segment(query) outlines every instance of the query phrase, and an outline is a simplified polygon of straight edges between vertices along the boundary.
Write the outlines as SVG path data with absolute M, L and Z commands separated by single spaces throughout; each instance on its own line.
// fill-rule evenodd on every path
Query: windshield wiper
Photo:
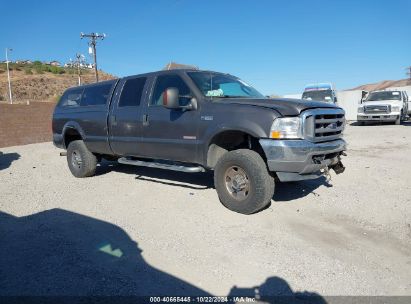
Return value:
M 222 98 L 247 98 L 251 96 L 244 96 L 228 95 L 222 95 L 220 96 L 213 96 L 211 97 Z

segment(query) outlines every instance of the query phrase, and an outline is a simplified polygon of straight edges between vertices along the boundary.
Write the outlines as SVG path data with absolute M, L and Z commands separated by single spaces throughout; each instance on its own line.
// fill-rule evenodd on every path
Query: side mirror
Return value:
M 179 90 L 176 88 L 175 88 L 171 87 L 173 88 L 168 88 L 164 91 L 163 96 L 163 106 L 169 109 L 175 109 L 180 108 L 179 99 Z
M 172 109 L 182 109 L 183 111 L 188 110 L 196 110 L 198 106 L 196 98 L 189 96 L 180 96 L 179 94 L 179 90 L 176 88 L 172 87 L 166 89 L 163 94 L 163 105 L 165 108 Z M 180 97 L 185 98 L 190 98 L 190 102 L 186 105 L 184 106 L 180 105 L 179 101 Z

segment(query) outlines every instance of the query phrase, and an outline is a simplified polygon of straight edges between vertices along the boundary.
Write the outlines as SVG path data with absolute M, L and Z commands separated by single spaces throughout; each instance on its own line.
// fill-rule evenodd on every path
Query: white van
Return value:
M 302 99 L 307 100 L 312 100 L 321 101 L 329 103 L 337 103 L 337 97 L 336 92 L 332 84 L 328 83 L 318 83 L 316 84 L 312 84 L 306 85 L 306 86 L 302 95 Z

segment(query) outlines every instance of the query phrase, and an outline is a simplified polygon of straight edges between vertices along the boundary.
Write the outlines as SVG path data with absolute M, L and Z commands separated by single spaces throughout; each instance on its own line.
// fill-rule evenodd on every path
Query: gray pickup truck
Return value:
M 70 88 L 63 94 L 54 111 L 52 124 L 54 145 L 66 150 L 69 169 L 75 177 L 89 177 L 95 173 L 97 163 L 105 159 L 125 164 L 188 172 L 214 171 L 214 183 L 221 203 L 231 210 L 245 214 L 257 212 L 269 204 L 273 196 L 276 180 L 284 182 L 318 178 L 330 169 L 338 173 L 345 171 L 340 159 L 347 147 L 342 135 L 345 124 L 344 110 L 329 103 L 288 99 L 268 99 L 246 83 L 233 75 L 209 71 L 191 70 L 170 70 L 144 74 L 88 85 Z

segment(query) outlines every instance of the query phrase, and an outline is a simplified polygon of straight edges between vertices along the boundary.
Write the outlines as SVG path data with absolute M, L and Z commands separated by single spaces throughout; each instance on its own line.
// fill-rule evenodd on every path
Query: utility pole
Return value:
M 76 54 L 76 58 L 75 65 L 77 66 L 78 80 L 78 84 L 80 87 L 81 83 L 81 65 L 83 64 L 84 60 L 84 55 L 78 53 Z
M 106 36 L 107 35 L 103 33 L 103 34 L 94 33 L 88 34 L 80 33 L 80 36 L 82 40 L 85 36 L 86 37 L 90 39 L 89 44 L 90 47 L 92 48 L 94 60 L 94 66 L 96 82 L 98 82 L 98 75 L 97 62 L 96 47 L 97 39 L 101 39 L 103 40 Z
M 410 80 L 411 80 L 411 66 L 410 66 L 406 68 L 407 72 L 406 74 L 408 75 Z
M 6 62 L 7 70 L 8 82 L 9 94 L 10 104 L 13 104 L 12 93 L 11 88 L 11 84 L 9 68 L 8 53 L 9 51 L 13 51 L 12 50 L 11 48 L 7 48 L 5 49 L 6 55 Z

